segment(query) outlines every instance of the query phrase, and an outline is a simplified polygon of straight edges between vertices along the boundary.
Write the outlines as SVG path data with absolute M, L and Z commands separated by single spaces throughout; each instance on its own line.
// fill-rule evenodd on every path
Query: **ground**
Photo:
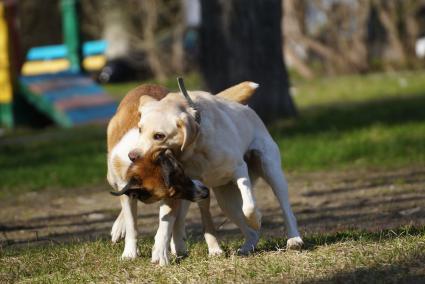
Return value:
M 376 171 L 372 173 L 359 171 L 353 172 L 321 172 L 294 174 L 288 176 L 290 187 L 290 199 L 301 229 L 304 234 L 333 233 L 349 230 L 362 230 L 377 231 L 408 226 L 420 227 L 425 225 L 425 209 L 423 205 L 425 201 L 425 168 L 418 167 L 389 171 Z M 112 223 L 118 214 L 120 206 L 117 198 L 107 194 L 104 187 L 99 188 L 79 188 L 75 190 L 55 192 L 27 193 L 16 198 L 10 198 L 0 201 L 1 210 L 0 214 L 2 235 L 0 239 L 4 246 L 35 244 L 68 241 L 76 238 L 85 239 L 108 238 Z M 263 216 L 262 233 L 264 237 L 284 237 L 283 220 L 279 206 L 272 191 L 265 183 L 260 181 L 256 187 L 256 196 Z M 156 231 L 158 214 L 158 205 L 139 204 L 139 221 L 142 237 L 152 237 Z M 219 225 L 222 238 L 239 236 L 239 230 L 223 215 L 213 197 L 212 207 L 215 223 Z M 197 206 L 193 204 L 187 218 L 188 231 L 192 238 L 202 239 L 202 226 Z
M 0 282 L 73 282 L 178 282 L 347 282 L 416 283 L 425 282 L 425 137 L 425 72 L 373 75 L 362 77 L 355 76 L 295 83 L 295 98 L 300 108 L 300 117 L 294 120 L 280 122 L 269 128 L 280 146 L 290 187 L 290 200 L 306 244 L 302 251 L 286 251 L 283 221 L 278 204 L 269 188 L 261 180 L 256 186 L 256 194 L 263 217 L 262 235 L 257 252 L 248 257 L 235 256 L 235 250 L 243 242 L 239 231 L 221 212 L 213 198 L 212 212 L 226 256 L 217 258 L 208 258 L 197 207 L 192 204 L 187 220 L 189 256 L 181 260 L 174 259 L 171 266 L 163 268 L 150 264 L 149 259 L 158 217 L 158 205 L 139 205 L 140 248 L 142 256 L 134 261 L 121 261 L 122 243 L 114 245 L 110 242 L 109 233 L 113 222 L 119 211 L 118 199 L 108 194 L 109 188 L 104 181 L 105 171 L 104 128 L 85 128 L 70 130 L 19 131 L 7 135 L 0 140 L 0 167 L 2 175 L 0 186 Z

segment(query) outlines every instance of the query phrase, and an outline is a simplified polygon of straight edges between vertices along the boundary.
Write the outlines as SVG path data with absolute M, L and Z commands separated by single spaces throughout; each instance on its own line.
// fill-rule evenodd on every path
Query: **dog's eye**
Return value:
M 135 183 L 140 184 L 142 184 L 142 180 L 139 176 L 135 176 L 131 179 L 133 179 Z
M 156 140 L 163 140 L 165 138 L 165 134 L 161 133 L 156 133 L 153 135 L 153 139 Z

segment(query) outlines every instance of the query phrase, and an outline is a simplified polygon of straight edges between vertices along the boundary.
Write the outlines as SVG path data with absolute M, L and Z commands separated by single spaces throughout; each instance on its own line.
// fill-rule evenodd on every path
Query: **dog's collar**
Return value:
M 195 120 L 199 125 L 201 122 L 201 118 L 199 109 L 197 106 L 190 97 L 185 87 L 183 78 L 179 77 L 177 79 L 179 88 L 181 92 L 187 101 L 190 107 L 194 109 L 195 111 Z

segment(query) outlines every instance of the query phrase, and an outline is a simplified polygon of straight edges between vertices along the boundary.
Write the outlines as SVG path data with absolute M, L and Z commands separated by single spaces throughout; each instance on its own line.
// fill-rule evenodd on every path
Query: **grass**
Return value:
M 366 76 L 352 76 L 333 78 L 326 78 L 309 82 L 303 82 L 298 85 L 295 100 L 300 110 L 300 114 L 297 119 L 279 122 L 271 128 L 274 137 L 280 145 L 284 165 L 286 169 L 294 171 L 374 167 L 389 168 L 400 167 L 410 165 L 425 165 L 425 96 L 425 72 L 416 73 L 384 74 L 373 74 Z
M 69 188 L 83 186 L 97 185 L 106 179 L 106 159 L 105 130 L 101 128 L 88 127 L 69 130 L 50 129 L 43 132 L 31 132 L 17 136 L 8 143 L 2 143 L 0 147 L 0 168 L 1 174 L 0 197 L 6 195 L 14 195 L 18 193 L 48 189 Z
M 280 121 L 271 127 L 271 132 L 280 146 L 285 169 L 290 171 L 335 170 L 350 168 L 395 168 L 410 165 L 425 165 L 425 72 L 412 72 L 413 73 L 378 74 L 318 79 L 305 82 L 295 82 L 297 89 L 296 102 L 299 107 L 300 114 L 297 119 Z M 97 127 L 86 127 L 67 130 L 51 129 L 40 131 L 20 131 L 5 136 L 0 143 L 0 170 L 1 174 L 0 197 L 21 192 L 42 190 L 50 188 L 58 189 L 105 184 L 106 164 L 105 129 Z M 121 97 L 137 83 L 106 86 L 116 97 Z M 200 88 L 201 80 L 195 73 L 185 77 L 189 88 Z M 176 89 L 173 77 L 167 83 L 170 89 Z
M 76 283 L 89 282 L 170 283 L 200 283 L 281 282 L 285 283 L 308 282 L 368 283 L 378 281 L 382 283 L 416 282 L 423 278 L 425 271 L 423 264 L 425 260 L 425 227 L 417 228 L 406 227 L 398 229 L 376 232 L 350 231 L 333 234 L 309 235 L 305 236 L 306 248 L 300 252 L 283 250 L 284 244 L 281 239 L 262 239 L 255 254 L 248 257 L 238 257 L 233 254 L 240 243 L 234 241 L 229 243 L 225 247 L 226 256 L 212 259 L 208 258 L 206 245 L 202 242 L 189 241 L 190 255 L 177 264 L 162 268 L 150 264 L 149 260 L 152 243 L 151 238 L 139 241 L 142 257 L 134 261 L 120 261 L 119 257 L 122 250 L 122 245 L 111 246 L 109 240 L 99 240 L 91 242 L 76 242 L 69 244 L 13 249 L 4 248 L 0 250 L 0 277 L 2 283 L 28 282 L 35 283 Z
M 425 86 L 425 72 L 420 71 L 418 72 L 377 73 L 365 75 L 349 75 L 337 77 L 317 78 L 310 81 L 296 80 L 293 84 L 295 88 L 295 98 L 298 106 L 302 108 L 313 106 L 335 104 L 335 103 L 346 104 L 356 102 L 362 102 L 370 100 L 385 99 L 392 97 L 400 98 L 416 94 L 423 94 Z

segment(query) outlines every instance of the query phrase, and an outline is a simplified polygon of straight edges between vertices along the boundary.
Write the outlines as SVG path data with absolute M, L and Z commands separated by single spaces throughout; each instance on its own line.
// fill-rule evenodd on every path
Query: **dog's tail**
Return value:
M 224 90 L 217 94 L 217 96 L 223 98 L 243 104 L 246 104 L 257 88 L 258 88 L 259 84 L 253 82 L 247 81 L 245 81 L 229 88 Z

